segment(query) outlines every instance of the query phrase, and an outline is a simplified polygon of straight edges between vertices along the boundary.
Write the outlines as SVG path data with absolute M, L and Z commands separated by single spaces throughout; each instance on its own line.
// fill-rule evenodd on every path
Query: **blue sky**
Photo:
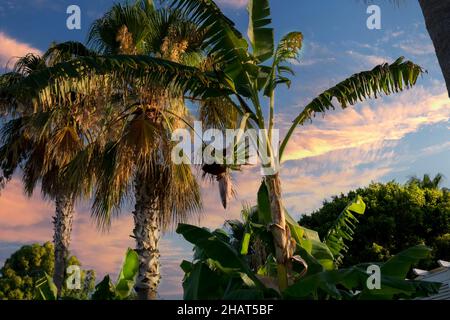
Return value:
M 402 183 L 412 175 L 443 173 L 448 178 L 443 185 L 450 186 L 450 102 L 446 93 L 443 79 L 417 0 L 405 0 L 399 8 L 386 1 L 374 1 L 382 9 L 382 30 L 370 30 L 366 27 L 367 5 L 357 0 L 271 0 L 274 25 L 277 39 L 289 31 L 298 30 L 304 33 L 304 47 L 300 62 L 293 67 L 297 73 L 290 90 L 284 89 L 278 94 L 277 106 L 279 114 L 277 125 L 282 131 L 308 101 L 324 90 L 354 73 L 372 68 L 379 63 L 391 62 L 401 55 L 423 66 L 428 72 L 413 90 L 394 96 L 366 102 L 344 111 L 338 110 L 316 119 L 312 123 L 300 128 L 289 147 L 287 160 L 282 171 L 284 198 L 291 213 L 297 217 L 318 208 L 323 200 L 335 194 L 366 185 L 373 181 L 388 181 L 394 179 Z M 52 41 L 85 40 L 90 23 L 104 13 L 113 1 L 1 0 L 0 5 L 0 62 L 3 66 L 11 57 L 45 50 Z M 52 204 L 42 200 L 38 193 L 30 200 L 23 196 L 19 179 L 15 178 L 0 197 L 0 262 L 22 244 L 51 240 L 51 226 Z M 78 204 L 73 240 L 73 251 L 87 267 L 95 268 L 100 274 L 117 272 L 125 248 L 134 244 L 128 235 L 133 230 L 128 207 L 124 208 L 122 216 L 116 221 L 110 234 L 99 234 L 90 222 L 88 203 Z M 202 218 L 195 222 L 208 227 L 219 227 L 225 219 L 239 218 L 239 209 L 243 202 L 254 203 L 255 195 L 260 179 L 257 172 L 251 170 L 235 177 L 239 196 L 228 211 L 222 210 L 218 197 L 217 186 L 205 185 L 203 189 L 205 208 Z M 182 275 L 178 266 L 181 261 L 191 257 L 190 247 L 177 236 L 169 233 L 162 240 L 163 281 L 161 287 L 161 297 L 166 298 L 180 297 Z M 218 2 L 244 33 L 247 22 L 244 0 L 223 0 Z M 82 30 L 72 32 L 66 28 L 66 7 L 71 4 L 80 5 L 82 12 Z

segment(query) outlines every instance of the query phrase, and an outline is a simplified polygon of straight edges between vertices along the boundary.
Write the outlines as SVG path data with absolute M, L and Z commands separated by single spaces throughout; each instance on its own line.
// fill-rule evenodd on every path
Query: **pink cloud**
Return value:
M 15 227 L 26 227 L 31 226 L 50 220 L 53 214 L 53 207 L 50 202 L 42 201 L 39 195 L 35 195 L 30 199 L 24 194 L 22 185 L 20 179 L 14 178 L 0 194 L 0 238 L 4 239 L 7 229 Z
M 373 107 L 365 104 L 343 110 L 329 111 L 324 118 L 318 117 L 312 123 L 299 128 L 288 146 L 284 160 L 294 160 L 317 156 L 336 150 L 362 146 L 388 140 L 400 140 L 408 134 L 416 131 L 422 127 L 448 121 L 450 117 L 450 104 L 447 93 L 441 92 L 434 94 L 421 86 L 410 91 L 399 95 L 385 103 L 380 101 Z
M 28 44 L 24 43 L 10 37 L 5 33 L 0 31 L 0 67 L 4 68 L 3 67 L 7 65 L 11 65 L 16 58 L 24 56 L 29 53 L 40 55 L 41 51 L 33 47 Z

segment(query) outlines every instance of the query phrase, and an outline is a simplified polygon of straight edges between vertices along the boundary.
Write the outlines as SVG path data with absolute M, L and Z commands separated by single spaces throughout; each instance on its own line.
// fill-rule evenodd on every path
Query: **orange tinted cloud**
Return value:
M 389 140 L 400 140 L 408 134 L 416 131 L 423 126 L 449 121 L 450 117 L 450 101 L 446 92 L 434 95 L 424 88 L 417 88 L 397 96 L 392 101 L 385 103 L 378 103 L 375 108 L 365 104 L 360 107 L 351 107 L 345 110 L 330 111 L 322 121 L 319 117 L 313 120 L 313 124 L 308 124 L 304 127 L 300 127 L 289 144 L 284 160 L 294 160 L 321 155 L 331 151 Z
M 53 208 L 51 203 L 43 201 L 39 195 L 35 195 L 31 199 L 26 196 L 23 191 L 21 181 L 15 177 L 0 194 L 0 228 L 2 237 L 3 239 L 7 228 L 16 227 L 25 227 L 43 223 L 50 220 L 53 214 Z
M 40 55 L 41 51 L 25 43 L 19 41 L 10 37 L 5 33 L 0 31 L 0 67 L 3 68 L 8 64 L 8 68 L 13 65 L 15 58 L 24 56 L 29 53 Z

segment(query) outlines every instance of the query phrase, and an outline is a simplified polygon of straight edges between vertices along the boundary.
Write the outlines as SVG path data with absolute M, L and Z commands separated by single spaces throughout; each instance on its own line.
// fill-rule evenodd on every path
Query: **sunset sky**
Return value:
M 274 25 L 277 39 L 289 31 L 298 30 L 304 33 L 304 47 L 300 61 L 293 67 L 297 73 L 290 90 L 284 89 L 277 96 L 278 119 L 276 125 L 283 133 L 304 105 L 318 94 L 354 73 L 370 69 L 383 62 L 392 62 L 401 55 L 420 65 L 428 71 L 414 89 L 394 96 L 359 104 L 344 111 L 336 110 L 300 128 L 288 148 L 287 157 L 282 169 L 283 193 L 289 211 L 297 218 L 320 207 L 322 201 L 336 194 L 367 185 L 372 181 L 386 182 L 394 179 L 402 183 L 413 175 L 444 173 L 447 178 L 443 185 L 450 188 L 450 103 L 441 72 L 417 0 L 406 0 L 398 7 L 387 1 L 374 1 L 382 8 L 382 30 L 370 30 L 366 28 L 367 5 L 357 0 L 271 0 Z M 0 0 L 0 72 L 7 70 L 4 66 L 14 57 L 45 51 L 52 41 L 85 41 L 90 23 L 101 16 L 113 2 L 105 0 Z M 33 198 L 29 199 L 23 194 L 19 173 L 0 194 L 0 264 L 21 245 L 52 240 L 52 226 L 53 204 L 42 199 L 38 190 Z M 131 206 L 124 209 L 108 234 L 98 233 L 90 218 L 90 201 L 78 202 L 73 232 L 72 251 L 81 261 L 84 267 L 95 269 L 100 277 L 107 273 L 116 274 L 127 247 L 133 247 L 133 241 L 129 236 L 132 232 Z M 200 219 L 190 222 L 213 228 L 221 226 L 226 219 L 238 218 L 242 204 L 254 204 L 261 177 L 257 170 L 249 170 L 234 176 L 238 194 L 231 207 L 225 211 L 221 206 L 216 185 L 203 183 L 204 209 Z M 167 233 L 161 244 L 163 278 L 160 293 L 162 298 L 180 298 L 182 273 L 179 265 L 183 259 L 192 259 L 191 246 L 172 233 Z M 242 33 L 246 31 L 246 0 L 217 0 L 225 11 L 237 24 Z M 66 27 L 66 7 L 72 4 L 80 5 L 82 12 L 82 30 L 69 31 Z

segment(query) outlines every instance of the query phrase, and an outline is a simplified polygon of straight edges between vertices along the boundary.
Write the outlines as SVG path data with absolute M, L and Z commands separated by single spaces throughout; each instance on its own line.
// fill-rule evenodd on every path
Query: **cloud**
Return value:
M 282 183 L 285 203 L 288 210 L 294 218 L 298 219 L 301 214 L 310 213 L 320 207 L 323 200 L 333 195 L 345 193 L 351 190 L 368 184 L 373 181 L 377 181 L 391 171 L 390 166 L 379 166 L 371 168 L 366 168 L 362 169 L 350 166 L 342 170 L 333 170 L 322 172 L 311 172 L 300 177 L 289 179 L 285 174 Z
M 448 142 L 440 144 L 433 145 L 422 149 L 421 152 L 422 156 L 429 156 L 433 155 L 438 154 L 446 150 L 450 150 L 450 141 L 448 141 Z
M 400 94 L 385 103 L 377 103 L 375 107 L 366 104 L 334 112 L 330 111 L 323 119 L 315 119 L 313 124 L 299 128 L 297 133 L 289 143 L 285 159 L 292 160 L 322 155 L 331 151 L 370 144 L 387 140 L 399 140 L 408 134 L 416 131 L 423 126 L 448 121 L 450 117 L 450 102 L 447 94 L 443 92 L 434 95 L 422 87 L 417 87 L 410 91 Z
M 428 34 L 421 31 L 424 27 L 422 24 L 412 24 L 408 33 L 402 30 L 387 30 L 382 38 L 377 41 L 375 48 L 384 47 L 389 44 L 394 48 L 400 49 L 406 54 L 415 56 L 434 55 L 435 51 L 434 47 Z
M 390 61 L 394 60 L 389 57 L 385 57 L 376 55 L 368 54 L 363 54 L 352 50 L 349 50 L 345 53 L 353 59 L 358 61 L 362 66 L 367 67 L 374 67 L 377 65 L 383 64 L 387 62 L 392 62 Z
M 326 46 L 313 41 L 307 41 L 304 46 L 301 52 L 301 58 L 297 61 L 292 59 L 291 63 L 298 66 L 305 66 L 303 67 L 313 66 L 318 64 L 331 63 L 336 61 L 336 59 L 333 55 L 332 51 Z
M 248 0 L 217 0 L 216 2 L 219 4 L 223 4 L 224 6 L 228 6 L 236 8 L 241 8 L 247 6 Z
M 0 31 L 0 44 L 1 42 L 0 51 L 0 67 L 2 68 L 7 65 L 11 66 L 14 60 L 18 57 L 24 56 L 29 53 L 37 54 L 38 55 L 42 54 L 41 51 L 33 47 L 28 44 L 24 43 L 12 38 L 3 32 Z
M 435 49 L 432 43 L 418 43 L 412 40 L 407 40 L 409 41 L 404 41 L 398 44 L 397 44 L 393 46 L 402 50 L 408 54 L 417 56 L 418 55 L 426 55 L 433 54 L 435 53 Z
M 13 239 L 5 239 L 9 229 L 17 227 L 27 227 L 42 223 L 51 219 L 52 211 L 52 207 L 51 203 L 45 202 L 38 196 L 33 196 L 31 199 L 24 195 L 22 187 L 21 181 L 15 178 L 7 186 L 2 192 L 0 196 L 0 236 L 2 240 L 17 240 L 17 238 Z

